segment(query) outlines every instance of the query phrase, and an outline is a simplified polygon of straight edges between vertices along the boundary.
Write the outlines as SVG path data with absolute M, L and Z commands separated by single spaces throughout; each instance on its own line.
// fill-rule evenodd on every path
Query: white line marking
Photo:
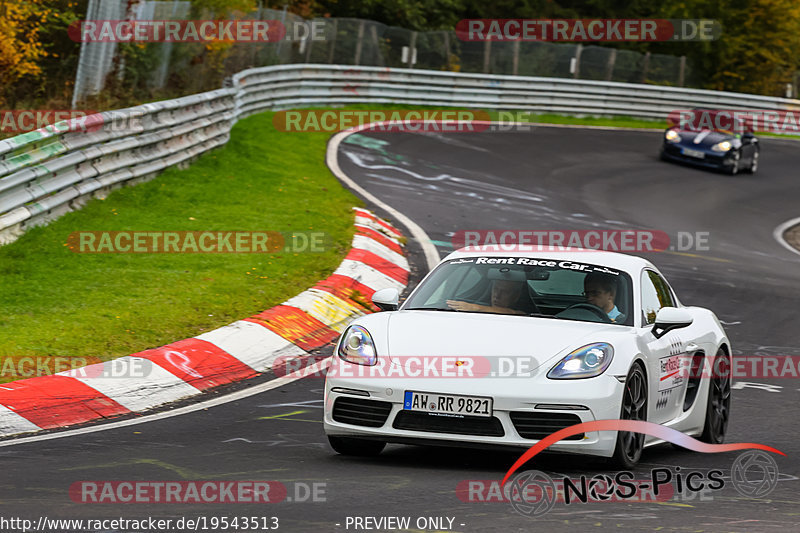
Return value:
M 336 177 L 359 195 L 378 206 L 390 214 L 407 228 L 409 232 L 421 245 L 429 270 L 433 269 L 440 261 L 439 253 L 424 230 L 407 216 L 387 204 L 365 190 L 344 173 L 338 163 L 338 148 L 343 140 L 350 135 L 373 126 L 368 124 L 337 133 L 329 141 L 326 156 L 326 163 Z
M 330 357 L 319 362 L 284 376 L 250 388 L 195 404 L 176 409 L 116 422 L 43 435 L 38 435 L 0 442 L 0 447 L 6 447 L 26 443 L 43 441 L 93 433 L 117 428 L 126 427 L 186 414 L 239 400 L 274 389 L 320 371 L 330 365 Z
M 790 228 L 796 225 L 800 224 L 800 217 L 798 217 L 787 221 L 781 224 L 774 229 L 773 234 L 774 238 L 784 247 L 790 251 L 796 254 L 800 255 L 800 251 L 799 251 L 789 244 L 783 237 L 783 233 Z

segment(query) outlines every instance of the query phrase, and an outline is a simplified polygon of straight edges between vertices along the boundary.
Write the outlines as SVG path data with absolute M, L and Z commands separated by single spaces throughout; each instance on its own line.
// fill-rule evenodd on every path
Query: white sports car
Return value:
M 644 420 L 662 424 L 711 443 L 722 443 L 729 418 L 731 345 L 717 317 L 708 309 L 683 306 L 659 270 L 643 258 L 602 251 L 506 252 L 476 248 L 450 253 L 417 287 L 398 310 L 399 294 L 394 288 L 375 292 L 372 301 L 384 311 L 353 320 L 340 338 L 327 375 L 325 391 L 324 429 L 335 452 L 365 456 L 380 453 L 387 442 L 487 447 L 506 446 L 527 448 L 555 431 L 582 422 L 612 419 Z M 619 467 L 630 468 L 639 460 L 643 447 L 662 442 L 638 433 L 603 431 L 574 435 L 551 446 L 550 450 L 608 457 Z

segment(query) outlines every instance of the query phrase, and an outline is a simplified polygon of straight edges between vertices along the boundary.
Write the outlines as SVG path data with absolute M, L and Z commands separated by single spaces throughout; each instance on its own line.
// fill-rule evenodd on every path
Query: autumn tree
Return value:
M 39 61 L 47 55 L 44 45 L 39 40 L 39 33 L 51 10 L 45 6 L 44 0 L 29 0 L 20 2 L 12 1 L 0 1 L 0 83 L 3 89 L 0 93 L 0 103 L 5 104 L 5 93 L 11 85 L 21 78 L 28 75 L 35 75 L 41 72 Z

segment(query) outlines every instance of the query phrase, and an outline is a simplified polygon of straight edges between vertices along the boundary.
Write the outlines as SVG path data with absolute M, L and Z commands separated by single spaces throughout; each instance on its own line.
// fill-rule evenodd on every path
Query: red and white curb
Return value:
M 403 254 L 400 231 L 368 210 L 355 208 L 355 233 L 351 250 L 333 274 L 313 287 L 277 306 L 210 332 L 121 358 L 48 376 L 30 378 L 0 385 L 0 437 L 73 425 L 141 411 L 196 395 L 217 386 L 249 378 L 270 369 L 276 358 L 299 357 L 334 340 L 352 319 L 377 309 L 370 302 L 374 292 L 383 288 L 394 287 L 402 291 L 408 283 L 409 265 Z

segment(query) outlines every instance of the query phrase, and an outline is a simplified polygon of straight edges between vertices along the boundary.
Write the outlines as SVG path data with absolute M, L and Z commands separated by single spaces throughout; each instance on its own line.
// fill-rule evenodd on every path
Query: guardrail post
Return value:
M 280 21 L 282 26 L 285 27 L 285 22 L 288 8 L 288 4 L 284 4 Z M 277 51 L 276 50 L 277 61 L 280 65 L 281 61 L 280 56 L 284 39 L 280 39 L 278 42 Z
M 641 83 L 646 83 L 647 75 L 648 75 L 650 59 L 651 54 L 649 51 L 644 55 L 642 74 L 641 79 Z
M 606 67 L 606 71 L 605 80 L 610 82 L 613 78 L 613 73 L 617 56 L 617 48 L 613 48 L 609 50 L 611 52 L 608 59 Z
M 450 49 L 449 32 L 445 30 L 444 35 L 445 55 L 446 67 L 449 72 L 450 68 L 451 70 L 450 55 L 451 54 Z
M 331 40 L 328 58 L 328 64 L 333 64 L 334 55 L 336 42 L 338 31 L 338 19 L 334 18 L 333 23 L 333 36 Z
M 580 61 L 583 47 L 582 44 L 578 44 L 576 48 L 575 56 L 571 62 L 571 71 L 575 79 L 580 78 Z
M 360 61 L 362 52 L 363 41 L 364 29 L 364 21 L 362 20 L 359 25 L 357 37 L 357 44 L 355 54 L 355 58 L 354 65 L 360 65 Z
M 374 42 L 375 47 L 377 56 L 377 60 L 378 66 L 385 66 L 385 59 L 381 51 L 379 38 L 378 38 L 376 26 L 374 24 L 370 26 L 370 34 Z
M 681 56 L 680 59 L 679 73 L 678 86 L 683 87 L 685 84 L 686 57 L 687 56 Z
M 484 56 L 483 69 L 483 73 L 489 73 L 490 62 L 491 54 L 491 41 L 487 39 L 484 43 Z
M 409 49 L 407 67 L 412 68 L 416 60 L 416 48 L 417 32 L 413 31 L 410 38 L 409 45 Z
M 303 41 L 304 44 L 308 40 L 308 45 L 305 51 L 306 52 L 305 57 L 305 62 L 310 64 L 310 58 L 314 40 L 313 37 L 314 32 L 311 29 L 310 32 Z

